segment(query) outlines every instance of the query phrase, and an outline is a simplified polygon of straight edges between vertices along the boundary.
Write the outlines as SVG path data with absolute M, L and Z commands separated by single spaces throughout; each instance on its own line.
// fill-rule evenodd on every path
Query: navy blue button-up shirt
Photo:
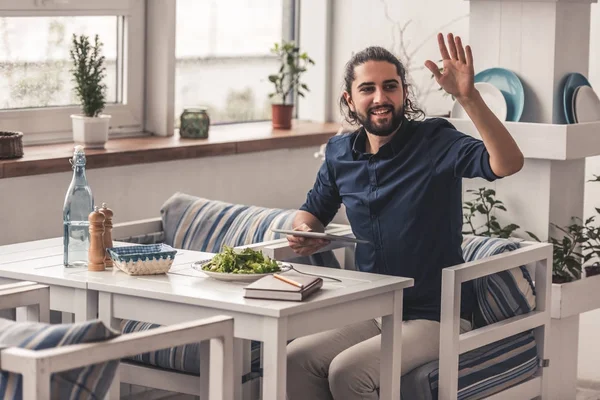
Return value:
M 366 135 L 363 127 L 354 133 L 332 137 L 327 144 L 325 161 L 319 171 L 313 188 L 308 193 L 306 202 L 300 209 L 311 213 L 325 225 L 330 224 L 342 203 L 356 238 L 368 240 L 370 244 L 358 244 L 355 252 L 356 266 L 361 271 L 414 278 L 415 286 L 404 291 L 404 319 L 440 320 L 441 272 L 443 268 L 464 262 L 461 249 L 462 235 L 462 178 L 481 177 L 491 181 L 497 179 L 489 164 L 489 154 L 481 141 L 458 131 L 445 119 L 430 119 L 423 121 L 410 121 L 405 119 L 397 133 L 375 154 L 365 153 Z M 471 283 L 463 284 L 462 297 L 462 314 L 470 314 L 475 301 Z

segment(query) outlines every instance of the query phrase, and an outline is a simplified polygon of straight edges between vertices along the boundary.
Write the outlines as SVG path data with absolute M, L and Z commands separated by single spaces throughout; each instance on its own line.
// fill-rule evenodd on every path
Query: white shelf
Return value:
M 554 160 L 571 160 L 600 155 L 600 121 L 588 123 L 574 124 L 550 124 L 519 122 L 505 122 L 504 124 L 515 140 L 526 158 Z M 481 138 L 472 121 L 465 119 L 447 118 L 459 131 L 477 138 Z
M 562 319 L 600 308 L 600 292 L 598 289 L 600 286 L 600 275 L 584 278 L 572 282 L 561 284 L 552 284 L 552 296 L 551 300 L 552 304 L 551 311 L 551 315 L 553 319 Z

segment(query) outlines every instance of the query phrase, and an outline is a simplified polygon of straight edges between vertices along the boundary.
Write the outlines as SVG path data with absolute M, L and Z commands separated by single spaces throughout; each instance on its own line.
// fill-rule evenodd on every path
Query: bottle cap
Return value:
M 74 154 L 84 154 L 84 147 L 80 145 L 76 145 L 74 148 Z

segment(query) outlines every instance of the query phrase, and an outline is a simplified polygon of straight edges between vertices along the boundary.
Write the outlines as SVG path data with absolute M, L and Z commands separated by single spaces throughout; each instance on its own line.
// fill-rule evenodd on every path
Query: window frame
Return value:
M 130 136 L 144 131 L 144 87 L 145 53 L 145 0 L 103 0 L 101 3 L 95 0 L 0 0 L 0 17 L 41 17 L 64 16 L 124 16 L 123 33 L 124 41 L 121 54 L 124 58 L 123 63 L 123 76 L 124 82 L 122 100 L 123 104 L 107 104 L 103 113 L 111 115 L 109 137 Z M 25 145 L 72 141 L 72 128 L 70 115 L 82 113 L 80 106 L 52 106 L 54 107 L 0 110 L 0 130 L 23 132 L 23 140 Z
M 282 23 L 281 40 L 289 41 L 294 38 L 298 43 L 299 10 L 301 0 L 282 0 L 282 8 L 281 13 Z M 153 130 L 153 133 L 164 136 L 170 136 L 177 132 L 179 128 L 175 128 L 175 119 L 180 117 L 175 114 L 175 90 L 173 86 L 171 91 L 173 95 L 160 105 L 161 109 L 164 107 L 173 111 L 167 111 L 172 122 L 172 132 L 161 130 L 160 134 Z M 167 73 L 166 68 L 161 71 L 156 69 L 157 74 L 154 78 L 149 75 L 147 81 L 147 88 L 146 95 L 148 96 L 146 100 L 155 104 L 161 100 L 152 101 L 154 89 L 155 82 L 163 82 L 167 78 L 162 74 Z M 172 44 L 173 48 L 165 49 L 165 52 L 173 55 L 172 71 L 167 72 L 172 75 L 174 80 L 176 59 L 175 50 L 175 38 Z M 174 0 L 172 8 L 164 5 L 155 7 L 161 7 L 162 14 L 176 14 L 177 0 Z M 254 121 L 226 122 L 217 123 L 214 125 L 226 125 L 249 124 L 268 121 L 270 120 L 252 120 Z M 166 46 L 167 44 L 163 41 L 154 43 L 150 37 L 151 44 L 146 45 L 161 54 L 161 52 L 156 50 L 158 46 Z M 151 18 L 147 22 L 149 31 L 152 31 L 151 26 Z M 176 26 L 177 21 L 173 19 L 173 26 Z M 175 35 L 175 28 L 170 34 Z M 295 117 L 297 114 L 298 106 L 295 110 Z M 159 77 L 158 72 L 163 72 Z M 161 96 L 157 93 L 156 97 Z M 246 56 L 240 56 L 241 59 Z

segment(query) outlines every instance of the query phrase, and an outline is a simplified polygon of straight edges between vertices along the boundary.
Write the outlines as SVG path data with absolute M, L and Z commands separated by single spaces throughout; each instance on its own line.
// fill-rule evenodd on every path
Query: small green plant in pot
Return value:
M 74 142 L 88 148 L 104 148 L 108 135 L 110 116 L 101 113 L 105 109 L 106 94 L 106 85 L 102 82 L 106 75 L 105 58 L 102 54 L 102 45 L 97 34 L 92 44 L 87 35 L 77 35 L 73 34 L 70 55 L 72 63 L 71 71 L 75 93 L 81 105 L 82 113 L 71 115 L 72 121 Z
M 585 221 L 585 225 L 580 224 L 579 218 L 572 218 L 572 223 L 564 227 L 552 223 L 551 226 L 561 232 L 563 236 L 560 238 L 550 237 L 547 241 L 553 245 L 553 255 L 552 282 L 558 284 L 570 282 L 581 278 L 582 266 L 585 262 L 589 260 L 589 254 L 585 256 L 582 252 L 586 245 L 587 237 L 586 232 L 587 230 L 586 225 L 593 221 L 593 217 Z M 526 230 L 527 234 L 536 241 L 542 242 L 537 236 Z
M 283 42 L 280 44 L 276 42 L 270 52 L 274 54 L 280 59 L 280 66 L 277 73 L 269 75 L 268 79 L 274 85 L 275 91 L 269 94 L 272 101 L 272 118 L 273 128 L 280 129 L 290 129 L 293 112 L 294 102 L 295 95 L 302 97 L 309 91 L 308 86 L 300 81 L 301 76 L 307 69 L 309 65 L 315 65 L 314 61 L 305 53 L 301 52 L 294 42 Z
M 496 199 L 494 190 L 483 187 L 476 190 L 470 190 L 465 191 L 473 197 L 470 200 L 463 203 L 463 234 L 469 234 L 479 236 L 483 236 L 503 238 L 509 238 L 515 230 L 519 229 L 518 225 L 512 223 L 502 227 L 493 213 L 499 210 L 507 212 L 502 201 Z M 479 218 L 483 218 L 483 224 L 476 226 L 475 220 Z M 476 217 L 479 213 L 480 217 Z

